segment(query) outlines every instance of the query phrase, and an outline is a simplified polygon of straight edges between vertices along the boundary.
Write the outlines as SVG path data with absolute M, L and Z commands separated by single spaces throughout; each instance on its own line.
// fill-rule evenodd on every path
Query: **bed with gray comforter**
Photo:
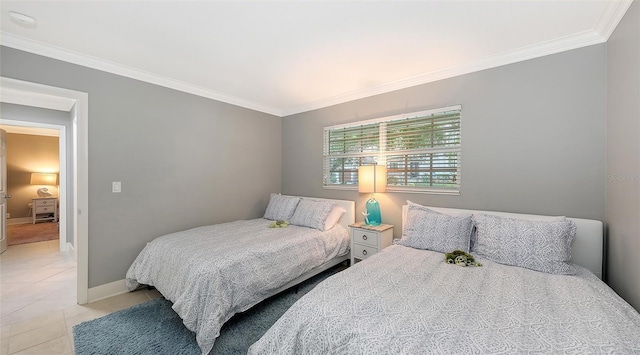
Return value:
M 146 245 L 129 269 L 126 276 L 126 286 L 131 292 L 141 284 L 156 287 L 165 298 L 173 302 L 173 308 L 182 319 L 186 327 L 196 333 L 196 339 L 204 355 L 211 350 L 223 324 L 236 313 L 247 310 L 270 295 L 274 291 L 306 272 L 338 256 L 346 254 L 349 250 L 349 235 L 345 227 L 339 224 L 324 232 L 315 229 L 290 225 L 286 228 L 267 228 L 271 221 L 261 218 L 201 227 L 159 237 Z
M 556 275 L 480 259 L 483 267 L 462 267 L 445 263 L 443 253 L 393 245 L 344 271 L 327 279 L 293 305 L 258 342 L 250 348 L 249 354 L 528 354 L 640 354 L 640 315 L 605 284 L 586 269 L 577 266 L 575 275 Z

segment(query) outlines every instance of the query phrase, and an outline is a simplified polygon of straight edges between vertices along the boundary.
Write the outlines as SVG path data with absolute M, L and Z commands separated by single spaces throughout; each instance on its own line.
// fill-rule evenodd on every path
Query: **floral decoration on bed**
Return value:
M 464 267 L 469 266 L 474 266 L 478 267 L 483 265 L 481 263 L 475 262 L 475 258 L 470 254 L 466 252 L 459 250 L 455 250 L 452 252 L 445 254 L 445 261 L 449 264 L 453 264 Z
M 288 227 L 290 223 L 288 221 L 280 220 L 275 220 L 277 221 L 273 221 L 269 224 L 269 228 L 284 228 Z

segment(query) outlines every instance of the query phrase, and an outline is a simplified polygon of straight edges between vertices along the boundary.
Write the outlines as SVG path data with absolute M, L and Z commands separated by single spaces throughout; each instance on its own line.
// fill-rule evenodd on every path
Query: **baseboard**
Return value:
M 89 303 L 97 301 L 114 296 L 126 293 L 128 291 L 125 286 L 125 279 L 120 280 L 94 287 L 88 289 L 88 301 Z
M 32 223 L 32 219 L 29 217 L 25 217 L 21 218 L 12 218 L 5 220 L 7 221 L 7 225 L 21 224 L 25 224 Z
M 60 243 L 60 251 L 63 252 L 74 252 L 74 248 L 72 244 L 67 242 L 68 243 Z

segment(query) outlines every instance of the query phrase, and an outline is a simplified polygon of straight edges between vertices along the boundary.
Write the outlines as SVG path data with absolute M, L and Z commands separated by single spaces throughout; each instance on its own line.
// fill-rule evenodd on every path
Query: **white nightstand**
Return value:
M 33 198 L 31 206 L 32 210 L 32 223 L 34 224 L 39 221 L 57 221 L 58 217 L 57 204 L 57 197 L 39 197 L 37 198 Z
M 378 226 L 368 226 L 363 222 L 360 222 L 349 225 L 351 230 L 351 265 L 372 255 L 392 244 L 393 234 L 393 225 L 386 224 L 382 224 Z

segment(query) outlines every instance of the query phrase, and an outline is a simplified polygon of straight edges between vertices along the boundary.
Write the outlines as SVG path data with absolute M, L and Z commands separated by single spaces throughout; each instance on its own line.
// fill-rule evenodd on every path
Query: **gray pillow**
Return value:
M 445 253 L 460 250 L 468 252 L 472 225 L 471 215 L 452 216 L 438 213 L 423 206 L 415 204 L 410 204 L 407 211 L 406 225 L 404 229 L 402 239 L 397 244 L 419 249 L 425 249 Z
M 532 215 L 528 215 L 525 217 L 518 217 L 518 219 L 528 220 L 535 221 L 565 221 L 567 217 L 563 216 L 546 216 Z M 475 224 L 471 234 L 470 249 L 471 252 L 474 253 L 476 249 L 475 247 L 477 238 L 477 233 Z
M 290 196 L 286 196 L 274 193 L 270 195 L 270 199 L 269 203 L 267 207 L 263 218 L 273 220 L 279 220 L 290 221 L 300 200 L 300 197 Z
M 571 244 L 576 232 L 576 224 L 570 220 L 549 221 L 516 219 L 484 214 L 474 214 L 472 218 L 476 228 L 476 239 L 475 254 L 498 263 L 522 267 L 538 271 L 554 274 L 574 274 L 575 270 L 572 265 L 568 263 L 571 257 Z
M 325 229 L 325 222 L 333 208 L 335 203 L 327 201 L 317 201 L 306 199 L 302 199 L 298 205 L 291 219 L 291 224 L 298 226 L 314 228 L 324 232 Z

